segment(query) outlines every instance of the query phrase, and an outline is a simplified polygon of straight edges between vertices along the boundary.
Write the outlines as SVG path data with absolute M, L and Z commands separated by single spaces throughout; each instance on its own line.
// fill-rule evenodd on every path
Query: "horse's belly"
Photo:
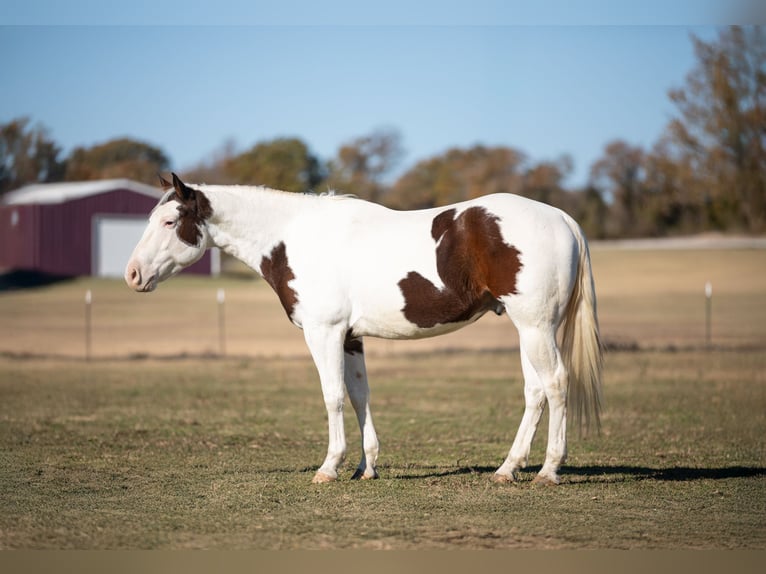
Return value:
M 369 336 L 388 339 L 416 339 L 432 337 L 452 332 L 472 323 L 482 316 L 483 312 L 467 320 L 433 325 L 429 327 L 421 327 L 407 320 L 402 311 L 392 313 L 364 315 L 352 322 L 351 329 L 354 336 Z
M 472 297 L 461 296 L 439 282 L 435 267 L 431 269 L 421 265 L 423 272 L 391 273 L 386 275 L 398 278 L 394 280 L 370 274 L 351 291 L 352 310 L 349 323 L 353 333 L 358 336 L 370 336 L 392 339 L 415 339 L 437 336 L 455 331 L 474 322 L 488 311 L 500 313 L 504 310 L 500 302 L 487 293 L 482 293 Z

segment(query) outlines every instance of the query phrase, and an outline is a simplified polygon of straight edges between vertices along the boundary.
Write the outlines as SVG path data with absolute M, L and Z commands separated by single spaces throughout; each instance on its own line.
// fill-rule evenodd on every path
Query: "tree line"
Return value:
M 693 36 L 696 63 L 681 87 L 668 92 L 677 112 L 653 146 L 646 150 L 623 140 L 607 142 L 600 157 L 591 165 L 589 181 L 583 188 L 571 189 L 565 183 L 573 168 L 568 155 L 554 160 L 533 161 L 521 150 L 504 146 L 476 146 L 450 149 L 439 155 L 421 160 L 391 182 L 389 178 L 404 155 L 401 135 L 395 129 L 381 129 L 342 144 L 332 159 L 322 162 L 300 138 L 282 138 L 259 142 L 243 152 L 229 141 L 203 162 L 182 173 L 189 181 L 261 185 L 294 192 L 337 190 L 399 209 L 429 208 L 496 192 L 515 193 L 558 206 L 577 218 L 590 238 L 605 238 L 696 233 L 710 230 L 757 233 L 766 232 L 766 38 L 760 27 L 732 27 L 720 30 L 717 39 L 707 42 Z M 154 184 L 158 173 L 168 170 L 170 161 L 164 151 L 149 143 L 123 138 L 90 147 L 78 147 L 62 159 L 60 148 L 45 129 L 26 118 L 18 118 L 0 126 L 0 194 L 32 182 L 73 181 L 123 177 Z

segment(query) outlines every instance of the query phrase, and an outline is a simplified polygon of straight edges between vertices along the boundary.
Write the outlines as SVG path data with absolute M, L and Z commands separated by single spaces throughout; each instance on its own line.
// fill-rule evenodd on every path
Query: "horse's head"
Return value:
M 187 186 L 174 173 L 172 184 L 161 178 L 162 186 L 167 192 L 150 215 L 148 224 L 127 265 L 125 273 L 125 279 L 128 285 L 136 291 L 145 292 L 153 291 L 159 282 L 166 280 L 197 261 L 203 256 L 210 243 L 206 222 L 212 214 L 212 209 L 206 196 L 200 191 Z

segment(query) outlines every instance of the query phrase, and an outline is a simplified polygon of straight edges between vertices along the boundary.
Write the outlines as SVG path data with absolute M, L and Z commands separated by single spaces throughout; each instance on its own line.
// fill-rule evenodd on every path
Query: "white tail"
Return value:
M 600 431 L 602 349 L 599 331 L 595 290 L 588 246 L 582 231 L 577 223 L 567 216 L 568 222 L 577 239 L 579 251 L 579 260 L 576 280 L 563 323 L 562 354 L 569 376 L 568 409 L 576 426 L 582 431 L 584 421 L 586 432 L 590 427 L 592 421 Z

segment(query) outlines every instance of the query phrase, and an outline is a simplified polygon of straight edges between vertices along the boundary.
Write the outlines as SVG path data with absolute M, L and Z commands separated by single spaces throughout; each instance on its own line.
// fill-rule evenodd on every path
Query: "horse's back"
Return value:
M 489 310 L 500 312 L 504 307 L 514 321 L 529 321 L 528 315 L 538 313 L 555 317 L 562 313 L 577 272 L 577 242 L 569 217 L 556 208 L 517 195 L 495 194 L 447 206 L 418 211 L 398 212 L 363 202 L 348 202 L 342 207 L 347 212 L 337 225 L 350 227 L 343 244 L 349 260 L 339 268 L 339 277 L 347 277 L 348 299 L 351 303 L 352 324 L 356 324 L 360 333 L 396 337 L 422 337 L 448 332 L 473 321 Z

